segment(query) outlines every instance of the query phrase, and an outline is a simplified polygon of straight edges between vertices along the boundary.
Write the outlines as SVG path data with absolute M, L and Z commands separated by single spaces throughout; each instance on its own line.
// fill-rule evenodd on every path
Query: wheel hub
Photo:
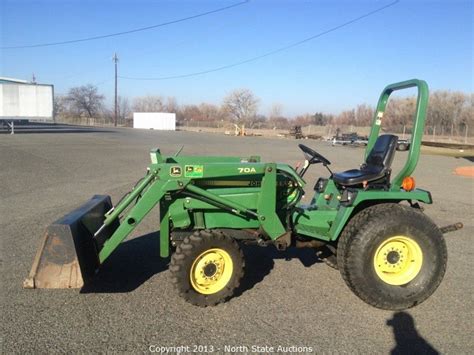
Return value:
M 198 292 L 202 294 L 213 294 L 222 290 L 228 283 L 232 277 L 233 269 L 233 262 L 228 252 L 219 248 L 212 248 L 214 249 L 209 249 L 200 254 L 194 261 L 191 267 L 190 274 L 190 281 L 193 288 Z
M 404 285 L 411 281 L 417 276 L 420 271 L 422 266 L 423 256 L 421 249 L 416 241 L 406 236 L 396 236 L 387 239 L 380 244 L 374 255 L 374 269 L 381 280 L 392 285 Z
M 205 265 L 203 269 L 203 274 L 206 275 L 204 276 L 209 278 L 213 276 L 214 276 L 217 271 L 217 267 L 216 264 L 212 263 L 208 263 L 210 264 Z
M 397 263 L 400 259 L 400 255 L 398 251 L 390 251 L 387 255 L 387 261 L 391 264 L 397 264 Z

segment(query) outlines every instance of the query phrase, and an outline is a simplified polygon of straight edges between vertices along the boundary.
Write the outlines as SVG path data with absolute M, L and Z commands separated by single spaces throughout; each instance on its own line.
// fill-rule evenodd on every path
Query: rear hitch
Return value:
M 448 232 L 453 232 L 463 228 L 463 224 L 464 223 L 458 222 L 456 223 L 442 227 L 439 228 L 443 234 L 450 233 Z

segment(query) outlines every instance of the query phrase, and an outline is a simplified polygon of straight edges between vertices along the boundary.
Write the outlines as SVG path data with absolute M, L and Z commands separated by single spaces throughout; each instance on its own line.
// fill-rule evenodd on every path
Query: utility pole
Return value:
M 114 53 L 113 59 L 115 66 L 115 102 L 114 109 L 115 107 L 114 114 L 114 124 L 115 128 L 117 126 L 118 114 L 118 95 L 117 76 L 118 58 L 117 53 Z

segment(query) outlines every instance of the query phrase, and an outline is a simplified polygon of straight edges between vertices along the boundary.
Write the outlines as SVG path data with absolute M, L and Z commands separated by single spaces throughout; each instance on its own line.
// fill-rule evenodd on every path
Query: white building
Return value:
M 54 86 L 49 84 L 39 84 L 17 79 L 0 77 L 0 120 L 10 122 L 21 120 L 52 122 L 54 121 Z
M 149 129 L 162 130 L 176 130 L 176 113 L 151 112 L 133 112 L 133 128 Z

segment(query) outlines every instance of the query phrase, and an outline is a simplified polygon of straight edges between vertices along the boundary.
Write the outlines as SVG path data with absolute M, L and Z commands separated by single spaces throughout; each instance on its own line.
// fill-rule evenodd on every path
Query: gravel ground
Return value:
M 474 223 L 473 219 L 474 179 L 453 175 L 453 169 L 473 164 L 468 160 L 422 154 L 415 176 L 418 186 L 431 190 L 435 203 L 426 207 L 426 212 L 439 226 L 461 221 L 466 225 L 463 230 L 447 235 L 449 258 L 446 277 L 434 295 L 421 305 L 404 312 L 383 311 L 368 306 L 351 293 L 338 273 L 316 259 L 310 250 L 293 250 L 280 254 L 271 248 L 245 248 L 248 270 L 239 296 L 217 307 L 204 309 L 192 306 L 177 297 L 171 284 L 166 261 L 159 259 L 155 235 L 158 225 L 156 213 L 152 213 L 106 262 L 88 294 L 77 290 L 24 290 L 21 284 L 29 271 L 41 234 L 46 226 L 96 193 L 110 194 L 115 202 L 143 175 L 148 164 L 150 147 L 160 147 L 165 154 L 173 154 L 184 144 L 183 154 L 249 155 L 260 154 L 264 160 L 282 161 L 294 164 L 303 158 L 296 141 L 255 137 L 234 137 L 205 133 L 143 131 L 127 129 L 89 130 L 9 135 L 0 135 L 0 175 L 2 186 L 0 192 L 1 268 L 1 353 L 100 352 L 137 353 L 162 350 L 179 351 L 251 352 L 388 353 L 392 351 L 411 352 L 471 353 L 474 346 L 472 321 L 474 314 L 472 266 Z M 357 167 L 362 161 L 363 149 L 330 146 L 324 142 L 304 141 L 333 162 L 334 171 Z M 314 179 L 319 175 L 328 175 L 322 166 L 315 166 L 308 174 L 307 201 Z M 398 152 L 394 167 L 399 168 L 406 153 Z

